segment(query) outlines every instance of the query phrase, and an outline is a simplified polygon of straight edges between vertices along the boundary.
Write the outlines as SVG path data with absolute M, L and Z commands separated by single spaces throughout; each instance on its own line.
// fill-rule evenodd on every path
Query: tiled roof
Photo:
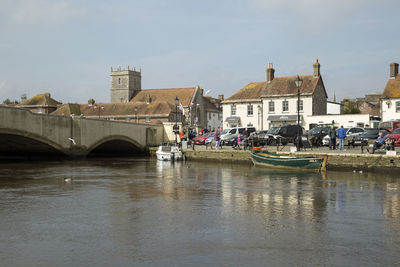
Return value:
M 68 103 L 62 105 L 53 112 L 50 114 L 55 115 L 63 115 L 68 116 L 72 114 L 75 115 L 81 115 L 80 105 L 78 104 Z
M 142 103 L 97 103 L 93 105 L 85 104 L 80 104 L 80 110 L 84 116 L 99 116 L 99 111 L 101 116 L 116 116 L 135 115 L 135 107 L 137 107 L 136 115 L 149 115 L 170 114 L 174 109 L 175 111 L 175 106 L 166 101 L 155 101 L 149 104 L 141 102 Z M 100 111 L 99 110 L 100 106 Z
M 43 94 L 39 94 L 27 100 L 20 104 L 22 106 L 57 106 L 61 104 L 61 103 L 52 98 L 51 99 L 50 93 L 45 93 Z
M 213 102 L 212 104 L 212 98 L 210 97 L 204 97 L 203 100 L 205 110 L 209 111 L 210 112 L 219 112 L 219 110 Z
M 285 95 L 297 95 L 297 88 L 294 81 L 298 76 L 290 76 L 286 77 L 277 77 L 272 80 L 271 83 L 266 83 L 265 89 L 263 90 L 262 97 L 266 96 Z M 320 79 L 320 76 L 316 77 L 312 75 L 305 75 L 300 77 L 303 81 L 302 85 L 300 88 L 300 94 L 313 94 L 315 90 Z
M 225 101 L 234 100 L 239 100 L 256 99 L 260 99 L 262 91 L 265 87 L 266 81 L 261 81 L 263 82 L 252 82 L 247 85 L 234 94 L 230 97 L 224 100 L 227 100 Z
M 228 102 L 231 100 L 258 100 L 262 97 L 274 96 L 285 95 L 297 95 L 297 88 L 294 82 L 297 76 L 290 76 L 286 77 L 275 77 L 269 84 L 265 81 L 259 82 L 252 82 L 247 85 L 236 93 L 230 97 L 225 100 Z M 300 77 L 303 81 L 300 91 L 301 94 L 313 94 L 318 84 L 322 80 L 320 76 L 316 77 L 312 75 L 305 75 Z
M 382 97 L 383 98 L 387 97 L 392 98 L 396 98 L 400 97 L 400 74 L 397 74 L 396 78 L 394 79 L 389 79 L 383 92 Z
M 138 93 L 129 101 L 133 103 L 138 102 L 147 102 L 150 96 L 151 102 L 158 101 L 166 101 L 174 106 L 175 106 L 174 102 L 176 97 L 178 97 L 180 103 L 184 106 L 189 106 L 197 87 L 192 87 L 190 88 L 180 88 L 158 89 L 145 89 L 138 92 Z

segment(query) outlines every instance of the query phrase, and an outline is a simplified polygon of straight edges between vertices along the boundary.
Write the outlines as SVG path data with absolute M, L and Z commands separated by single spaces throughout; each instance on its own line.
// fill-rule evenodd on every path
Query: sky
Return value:
M 389 63 L 400 62 L 400 35 L 398 30 L 400 1 L 396 0 L 206 0 L 199 1 L 182 0 L 106 0 L 0 0 L 0 102 L 7 98 L 19 100 L 22 93 L 29 97 L 49 91 L 52 97 L 65 103 L 86 103 L 90 97 L 99 102 L 110 102 L 110 68 L 133 66 L 142 69 L 142 89 L 190 87 L 199 85 L 212 96 L 223 94 L 228 97 L 250 82 L 265 80 L 267 62 L 273 63 L 276 76 L 309 75 L 313 73 L 312 65 L 317 57 L 321 65 L 321 74 L 330 100 L 336 95 L 336 99 L 362 97 L 367 93 L 382 92 L 389 77 Z

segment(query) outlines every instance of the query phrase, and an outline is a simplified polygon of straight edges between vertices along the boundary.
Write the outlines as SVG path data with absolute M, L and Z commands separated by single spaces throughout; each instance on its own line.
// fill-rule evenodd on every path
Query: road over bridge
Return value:
M 53 155 L 68 156 L 86 156 L 94 154 L 103 154 L 116 153 L 121 154 L 142 153 L 146 151 L 149 146 L 155 146 L 164 140 L 164 128 L 160 125 L 152 125 L 134 124 L 125 122 L 75 117 L 71 117 L 32 113 L 27 110 L 19 108 L 0 106 L 0 156 L 7 156 Z

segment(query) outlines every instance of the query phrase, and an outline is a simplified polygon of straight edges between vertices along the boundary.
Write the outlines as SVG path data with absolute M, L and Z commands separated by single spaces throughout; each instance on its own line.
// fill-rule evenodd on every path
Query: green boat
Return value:
M 313 171 L 318 171 L 326 169 L 327 155 L 315 156 L 295 156 L 281 155 L 265 151 L 257 151 L 251 150 L 252 160 L 254 165 L 278 169 L 302 170 Z

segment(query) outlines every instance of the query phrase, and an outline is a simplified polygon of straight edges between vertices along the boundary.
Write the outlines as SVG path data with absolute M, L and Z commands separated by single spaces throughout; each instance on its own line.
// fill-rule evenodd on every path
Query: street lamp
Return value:
M 136 105 L 134 108 L 135 115 L 135 119 L 137 125 L 138 124 L 137 111 L 138 109 Z
M 95 104 L 94 109 L 98 109 L 98 117 L 100 120 L 100 114 L 101 110 L 105 109 L 104 108 L 104 106 L 96 106 Z
M 299 75 L 297 75 L 297 77 L 295 81 L 294 81 L 297 88 L 298 99 L 297 104 L 297 109 L 298 117 L 297 124 L 300 126 L 298 130 L 297 143 L 297 151 L 300 151 L 300 143 L 301 139 L 300 128 L 301 127 L 300 122 L 300 88 L 302 84 L 303 80 L 300 79 Z
M 179 100 L 177 96 L 176 96 L 175 100 L 174 100 L 176 108 L 175 124 L 174 128 L 175 134 L 175 144 L 177 144 L 177 139 L 178 127 L 177 123 L 178 108 Z

